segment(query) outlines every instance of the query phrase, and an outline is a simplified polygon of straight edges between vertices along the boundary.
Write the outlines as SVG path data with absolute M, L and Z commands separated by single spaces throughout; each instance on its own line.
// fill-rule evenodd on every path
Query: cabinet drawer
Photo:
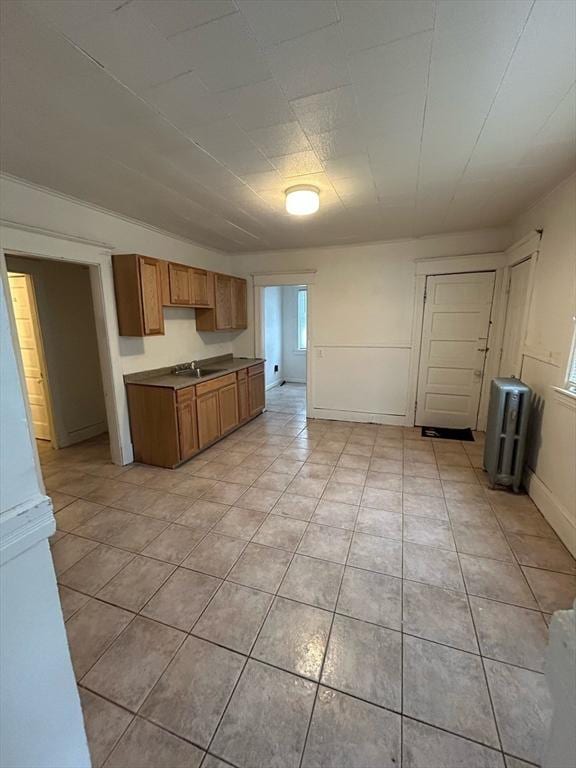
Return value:
M 206 382 L 195 386 L 197 397 L 215 391 L 225 386 L 235 383 L 236 379 L 235 372 Z
M 237 372 L 237 376 L 238 380 L 242 380 L 247 378 L 247 369 L 245 368 L 238 371 Z
M 191 386 L 176 391 L 176 395 L 177 403 L 180 404 L 186 402 L 190 400 L 195 399 L 196 395 L 196 386 Z
M 259 364 L 249 367 L 248 372 L 250 376 L 260 373 L 264 373 L 264 363 L 259 363 Z

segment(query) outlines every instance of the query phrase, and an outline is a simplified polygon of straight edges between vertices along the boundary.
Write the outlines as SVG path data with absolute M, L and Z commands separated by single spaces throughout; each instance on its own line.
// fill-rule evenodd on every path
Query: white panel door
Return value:
M 483 272 L 432 276 L 427 277 L 418 384 L 416 425 L 459 428 L 476 428 L 489 331 L 495 276 L 495 272 Z
M 36 308 L 29 276 L 22 274 L 9 274 L 9 283 L 16 326 L 23 365 L 27 393 L 32 419 L 34 434 L 37 439 L 51 440 L 49 409 L 45 387 L 45 377 L 43 357 Z
M 503 377 L 520 376 L 524 330 L 527 316 L 527 304 L 530 276 L 531 260 L 529 259 L 514 265 L 510 270 L 508 289 L 508 297 L 502 353 L 499 371 L 499 375 Z

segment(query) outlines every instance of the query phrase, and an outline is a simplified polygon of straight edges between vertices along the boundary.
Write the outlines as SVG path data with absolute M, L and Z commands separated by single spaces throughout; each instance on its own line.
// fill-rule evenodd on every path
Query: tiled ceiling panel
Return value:
M 13 0 L 2 3 L 2 168 L 6 172 L 215 247 L 233 251 L 312 246 L 414 236 L 502 224 L 572 170 L 576 159 L 576 4 L 571 0 L 150 0 Z M 316 184 L 321 192 L 321 211 L 308 219 L 288 216 L 284 209 L 284 189 L 302 183 Z

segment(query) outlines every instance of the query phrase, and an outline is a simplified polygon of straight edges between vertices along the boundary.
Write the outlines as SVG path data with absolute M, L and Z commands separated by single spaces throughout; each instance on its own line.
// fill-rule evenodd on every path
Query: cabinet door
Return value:
M 243 378 L 238 377 L 238 401 L 239 421 L 242 422 L 249 418 L 250 412 L 248 386 L 248 380 L 246 376 Z
M 232 277 L 216 273 L 215 278 L 215 302 L 216 324 L 216 330 L 225 330 L 232 329 Z
M 190 283 L 191 301 L 193 306 L 206 307 L 211 306 L 208 282 L 208 273 L 204 271 L 195 269 L 191 269 L 189 275 Z
M 245 280 L 238 278 L 232 278 L 232 325 L 234 329 L 242 329 L 247 327 L 247 284 Z
M 239 422 L 238 413 L 238 392 L 236 382 L 218 390 L 220 421 L 221 434 L 224 434 L 237 426 Z
M 205 447 L 220 437 L 219 406 L 218 392 L 214 391 L 197 398 L 198 443 L 200 448 Z
M 265 405 L 265 380 L 263 371 L 249 376 L 249 392 L 250 416 L 254 415 L 263 409 Z
M 189 274 L 189 268 L 184 265 L 170 263 L 168 266 L 169 274 L 170 299 L 172 304 L 181 305 L 191 305 L 190 285 Z
M 143 318 L 143 327 L 145 335 L 164 334 L 164 329 L 161 287 L 161 278 L 159 264 L 157 260 L 145 257 L 139 257 L 139 268 Z
M 180 453 L 180 460 L 185 460 L 193 456 L 199 450 L 196 417 L 196 400 L 195 396 L 187 396 L 181 397 L 179 392 L 177 411 Z

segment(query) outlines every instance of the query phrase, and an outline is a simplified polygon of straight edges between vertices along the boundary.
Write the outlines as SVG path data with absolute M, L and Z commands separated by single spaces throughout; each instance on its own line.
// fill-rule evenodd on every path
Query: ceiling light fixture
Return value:
M 285 192 L 286 198 L 286 210 L 289 214 L 301 216 L 313 214 L 319 210 L 319 189 L 311 185 L 299 185 L 288 188 Z

